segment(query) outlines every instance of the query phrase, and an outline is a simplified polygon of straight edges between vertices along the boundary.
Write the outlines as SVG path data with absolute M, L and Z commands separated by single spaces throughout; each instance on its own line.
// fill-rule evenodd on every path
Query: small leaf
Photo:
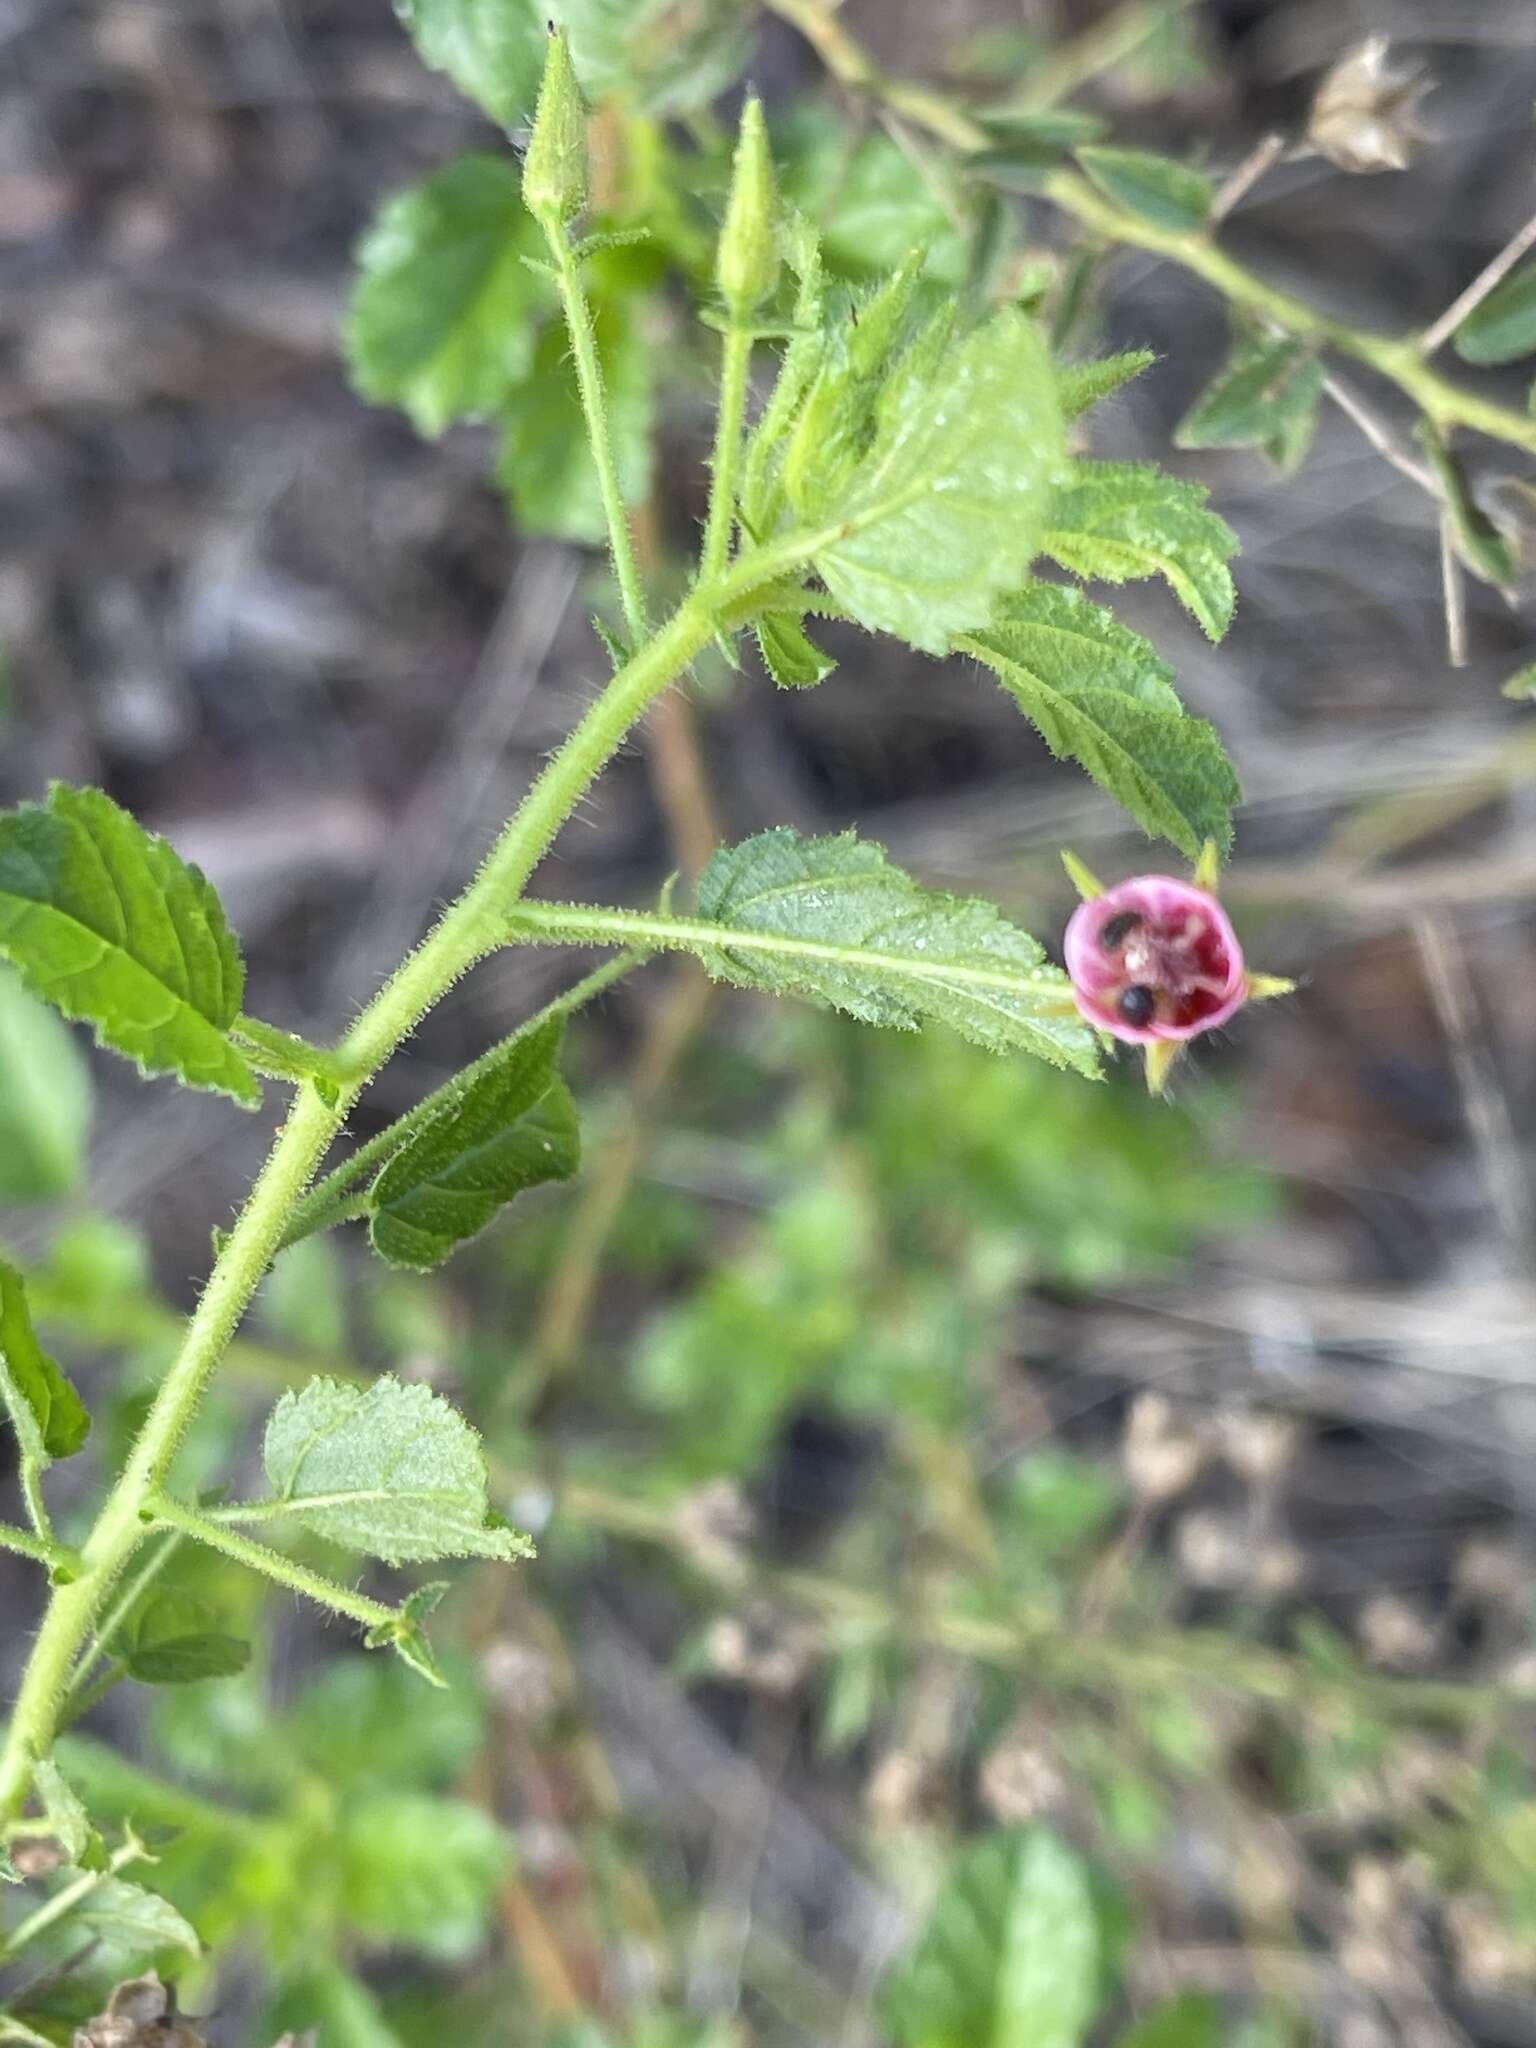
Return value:
M 562 1023 L 557 1019 L 509 1040 L 503 1057 L 481 1074 L 454 1101 L 413 1136 L 386 1165 L 372 1186 L 370 1236 L 374 1249 L 392 1264 L 423 1271 L 442 1262 L 462 1243 L 483 1230 L 500 1209 L 529 1187 L 574 1175 L 579 1163 L 579 1130 L 574 1106 L 557 1070 Z
M 496 480 L 509 497 L 518 524 L 528 533 L 595 544 L 606 535 L 606 521 L 596 472 L 592 462 L 565 329 L 554 322 L 538 337 L 530 373 L 509 392 L 500 412 L 502 439 L 496 462 Z M 607 401 L 609 429 L 623 497 L 628 504 L 642 503 L 650 489 L 656 350 L 637 327 L 628 300 L 614 293 L 596 297 L 592 317 Z
M 993 1834 L 960 1857 L 914 1949 L 896 1964 L 882 1988 L 881 2007 L 886 2027 L 902 2048 L 1081 2048 L 1100 1997 L 1100 1939 L 1089 1874 L 1078 1853 L 1042 1827 Z
M 1221 2048 L 1229 2038 L 1222 2003 L 1210 1993 L 1193 1989 L 1178 1995 L 1132 2026 L 1117 2038 L 1115 2048 Z
M 130 1057 L 147 1073 L 174 1073 L 189 1085 L 226 1093 L 247 1107 L 260 1102 L 260 1083 L 225 1035 L 239 1012 L 245 971 L 216 894 L 198 869 L 183 862 L 165 839 L 149 834 L 101 791 L 54 784 L 46 807 L 26 803 L 0 816 L 0 948 L 35 992 L 68 1016 L 94 1025 L 98 1042 Z
M 1063 425 L 1051 368 L 1037 330 L 1023 314 L 1007 308 L 966 338 L 949 345 L 943 315 L 913 342 L 879 389 L 871 446 L 841 486 L 827 470 L 790 478 L 790 499 L 802 522 L 828 533 L 813 562 L 830 591 L 868 629 L 893 633 L 925 651 L 944 653 L 955 634 L 986 624 L 999 595 L 1021 582 L 1035 554 L 1064 466 Z
M 1306 343 L 1294 337 L 1255 336 L 1240 339 L 1223 369 L 1182 420 L 1174 435 L 1177 446 L 1193 449 L 1262 446 L 1283 449 L 1288 467 L 1295 467 L 1309 445 L 1323 388 L 1323 369 Z
M 391 1646 L 407 1666 L 435 1688 L 446 1691 L 448 1683 L 422 1624 L 426 1616 L 435 1609 L 448 1589 L 446 1582 L 430 1582 L 413 1591 L 390 1624 L 371 1630 L 365 1639 L 368 1648 Z
M 966 154 L 966 170 L 1007 190 L 1038 190 L 1042 173 L 1059 163 L 1064 153 L 1094 142 L 1106 129 L 1101 117 L 1075 109 L 1055 108 L 984 116 L 982 124 L 991 138 L 990 144 Z
M 405 409 L 420 433 L 434 438 L 456 419 L 488 417 L 504 404 L 510 391 L 531 369 L 536 336 L 536 313 L 547 297 L 523 259 L 539 244 L 538 232 L 523 204 L 517 167 L 501 157 L 466 154 L 386 203 L 358 246 L 359 273 L 345 325 L 344 342 L 353 383 L 362 396 Z
M 1214 196 L 1212 181 L 1202 172 L 1167 157 L 1148 152 L 1092 145 L 1077 150 L 1077 161 L 1095 185 L 1115 202 L 1158 226 L 1181 234 L 1202 230 L 1210 217 Z
M 108 1646 L 121 1658 L 130 1678 L 149 1684 L 183 1684 L 239 1674 L 250 1663 L 251 1645 L 224 1627 L 224 1618 L 212 1603 L 182 1591 L 154 1588 L 127 1618 Z
M 543 66 L 547 35 L 542 10 L 522 0 L 396 0 L 396 10 L 427 66 L 444 72 L 499 125 L 510 127 L 531 111 Z
M 1536 697 L 1536 661 L 1525 665 L 1509 677 L 1502 687 L 1501 695 L 1515 701 L 1529 701 Z
M 1475 575 L 1507 592 L 1513 590 L 1520 580 L 1520 567 L 1510 543 L 1476 501 L 1469 478 L 1460 459 L 1429 421 L 1422 421 L 1416 434 L 1438 477 L 1445 514 L 1449 521 L 1458 556 Z
M 74 1191 L 83 1176 L 93 1108 L 93 1088 L 87 1063 L 74 1036 L 45 1004 L 27 992 L 14 972 L 0 968 L 0 1201 L 50 1200 Z
M 405 1384 L 388 1375 L 363 1388 L 321 1378 L 285 1395 L 274 1410 L 264 1435 L 264 1465 L 278 1505 L 288 1508 L 315 1535 L 390 1563 L 472 1555 L 509 1559 L 530 1555 L 528 1540 L 490 1516 L 485 1463 L 478 1435 L 451 1404 L 422 1383 Z
M 1452 343 L 1462 359 L 1472 364 L 1492 366 L 1505 364 L 1536 352 L 1536 261 L 1529 261 L 1505 278 L 1466 318 L 1456 330 Z
M 70 1938 L 78 1944 L 94 1941 L 98 1945 L 92 1964 L 118 1972 L 133 1962 L 142 1962 L 165 1949 L 182 1949 L 195 1956 L 201 1953 L 201 1944 L 193 1927 L 167 1900 L 139 1886 L 113 1876 L 102 1877 L 70 1912 L 65 1925 Z M 58 1875 L 66 1883 L 79 1877 L 81 1873 L 64 1869 Z
M 876 846 L 850 834 L 806 840 L 788 828 L 776 828 L 716 854 L 699 881 L 700 919 L 721 929 L 719 942 L 702 953 L 710 972 L 745 987 L 812 995 L 869 1023 L 909 1029 L 934 1019 L 993 1051 L 1024 1050 L 1091 1075 L 1098 1071 L 1095 1036 L 1076 1013 L 1064 975 L 1048 962 L 1036 941 L 1012 925 L 989 903 L 921 889 Z M 772 942 L 755 950 L 754 934 Z
M 86 1856 L 93 1832 L 85 1806 L 53 1759 L 45 1756 L 38 1759 L 34 1767 L 34 1782 L 48 1831 L 58 1843 L 69 1863 L 80 1864 Z
M 33 1326 L 21 1274 L 0 1260 L 0 1390 L 24 1456 L 41 1466 L 79 1451 L 88 1436 L 91 1421 L 84 1404 L 53 1358 L 42 1349 Z
M 756 635 L 763 662 L 774 682 L 781 688 L 808 688 L 820 683 L 837 667 L 836 662 L 815 644 L 792 613 L 769 612 L 756 622 Z
M 1204 506 L 1208 493 L 1197 484 L 1174 478 L 1150 466 L 1082 460 L 1054 503 L 1040 544 L 1044 552 L 1075 576 L 1114 583 L 1162 575 L 1211 640 L 1219 639 L 1231 623 L 1236 594 L 1227 564 L 1239 544 L 1228 525 Z
M 1068 419 L 1076 418 L 1111 395 L 1122 386 L 1152 366 L 1157 359 L 1151 350 L 1134 350 L 1087 362 L 1056 365 L 1056 378 L 1062 409 Z
M 1054 755 L 1073 758 L 1151 834 L 1162 835 L 1194 859 L 1208 839 L 1230 845 L 1232 807 L 1241 797 L 1240 785 L 1213 726 L 1185 712 L 1172 686 L 1171 672 L 1149 643 L 1072 588 L 1036 581 L 1000 607 L 998 618 L 986 632 L 964 638 L 961 647 L 987 664 L 1039 730 Z

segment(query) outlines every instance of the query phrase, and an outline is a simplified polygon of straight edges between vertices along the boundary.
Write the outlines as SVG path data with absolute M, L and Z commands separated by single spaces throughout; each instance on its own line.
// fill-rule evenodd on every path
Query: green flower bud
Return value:
M 730 314 L 739 319 L 749 316 L 773 290 L 780 269 L 775 222 L 776 198 L 773 170 L 761 103 L 754 95 L 743 106 L 727 210 L 717 252 L 717 285 Z
M 523 167 L 523 197 L 531 213 L 538 219 L 565 222 L 582 209 L 587 197 L 588 171 L 585 112 L 571 63 L 568 44 L 563 30 L 551 34 L 531 137 Z

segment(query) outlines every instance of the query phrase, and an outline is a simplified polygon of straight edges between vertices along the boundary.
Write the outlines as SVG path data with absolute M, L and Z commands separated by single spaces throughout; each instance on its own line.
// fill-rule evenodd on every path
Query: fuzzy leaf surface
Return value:
M 1150 152 L 1089 144 L 1077 150 L 1077 161 L 1095 185 L 1116 203 L 1161 227 L 1178 232 L 1194 232 L 1204 227 L 1210 215 L 1215 190 L 1206 174 L 1173 159 Z
M 813 642 L 794 614 L 767 612 L 757 621 L 755 632 L 763 662 L 774 682 L 781 688 L 810 688 L 823 681 L 836 668 L 836 662 Z
M 284 1396 L 272 1413 L 264 1438 L 264 1465 L 277 1503 L 288 1507 L 313 1534 L 390 1563 L 472 1555 L 509 1559 L 529 1554 L 527 1540 L 490 1516 L 484 1456 L 478 1434 L 450 1403 L 426 1386 L 386 1376 L 363 1388 L 320 1377 Z
M 1080 2048 L 1099 2001 L 1100 1940 L 1088 1873 L 1078 1853 L 1042 1827 L 1002 1832 L 985 1838 L 960 1858 L 915 1946 L 888 1976 L 881 2001 L 886 2026 L 901 2048 Z
M 1161 575 L 1210 639 L 1219 639 L 1229 626 L 1235 606 L 1235 591 L 1227 563 L 1238 548 L 1237 538 L 1223 520 L 1205 508 L 1208 494 L 1202 486 L 1170 476 L 1150 466 L 1082 460 L 1050 509 L 1041 550 L 1075 576 L 1116 584 Z
M 554 1021 L 512 1040 L 496 1064 L 473 1081 L 458 1099 L 416 1133 L 385 1166 L 372 1186 L 370 1236 L 374 1248 L 391 1264 L 424 1270 L 441 1263 L 463 1242 L 482 1231 L 500 1209 L 529 1187 L 575 1174 L 581 1151 L 576 1111 L 558 1070 L 561 1025 Z
M 500 126 L 511 126 L 532 109 L 544 63 L 548 32 L 539 10 L 521 0 L 396 0 L 396 12 L 411 36 L 422 59 L 431 68 L 445 73 Z
M 534 313 L 544 298 L 538 279 L 523 260 L 540 240 L 522 202 L 519 169 L 510 158 L 473 153 L 456 159 L 420 183 L 388 200 L 358 246 L 359 272 L 343 335 L 352 380 L 359 393 L 376 402 L 400 405 L 423 435 L 435 437 L 455 420 L 489 416 L 503 404 L 511 387 L 529 372 L 535 345 Z
M 165 839 L 149 833 L 101 791 L 54 784 L 47 805 L 26 804 L 0 815 L 0 953 L 9 958 L 31 990 L 69 1017 L 93 1024 L 98 1042 L 134 1059 L 147 1074 L 173 1073 L 189 1085 L 227 1094 L 247 1107 L 261 1100 L 256 1076 L 225 1035 L 241 1009 L 244 966 L 214 890 L 197 868 L 183 861 Z
M 75 1389 L 39 1341 L 32 1323 L 21 1274 L 0 1260 L 0 1391 L 24 1456 L 42 1466 L 80 1450 L 90 1430 L 90 1416 Z
M 867 629 L 889 632 L 928 652 L 945 652 L 955 635 L 986 623 L 1000 594 L 1021 582 L 1033 559 L 1065 465 L 1063 421 L 1053 373 L 1039 333 L 1025 315 L 1006 308 L 973 333 L 944 347 L 945 330 L 931 327 L 914 341 L 883 383 L 874 412 L 872 444 L 839 490 L 813 474 L 789 492 L 801 523 L 830 531 L 812 559 L 829 590 Z
M 1056 370 L 1059 395 L 1067 419 L 1075 418 L 1102 401 L 1153 365 L 1157 358 L 1151 350 L 1134 350 L 1079 363 L 1058 364 Z
M 774 828 L 715 855 L 699 880 L 699 918 L 722 929 L 719 945 L 703 949 L 709 971 L 745 987 L 814 996 L 871 1024 L 910 1029 L 934 1020 L 995 1051 L 1025 1050 L 1092 1075 L 1098 1071 L 1096 1041 L 1073 1007 L 1065 976 L 1047 960 L 1036 940 L 1009 923 L 991 903 L 924 889 L 888 860 L 882 848 L 848 833 L 807 840 L 788 828 Z M 755 934 L 778 943 L 757 951 L 750 944 Z
M 1037 728 L 1054 755 L 1074 759 L 1152 835 L 1163 836 L 1194 859 L 1207 839 L 1226 849 L 1232 837 L 1231 811 L 1242 791 L 1214 727 L 1186 713 L 1173 687 L 1171 670 L 1149 643 L 1075 588 L 1035 581 L 1003 603 L 991 628 L 962 640 L 962 648 L 984 662 Z
M 1193 449 L 1229 447 L 1285 447 L 1293 467 L 1310 441 L 1323 388 L 1324 370 L 1307 344 L 1293 336 L 1263 336 L 1240 339 L 1224 367 L 1179 424 L 1175 436 L 1177 446 Z

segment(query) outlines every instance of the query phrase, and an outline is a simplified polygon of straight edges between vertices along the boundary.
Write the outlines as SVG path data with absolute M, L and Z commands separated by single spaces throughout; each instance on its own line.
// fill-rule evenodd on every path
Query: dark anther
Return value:
M 1117 1008 L 1124 1019 L 1133 1026 L 1142 1027 L 1151 1021 L 1156 1009 L 1156 996 L 1154 990 L 1144 985 L 1132 985 L 1123 991 L 1118 1000 Z
M 1144 921 L 1142 913 L 1131 909 L 1119 913 L 1105 922 L 1099 933 L 1099 942 L 1108 949 L 1118 948 L 1133 930 L 1137 929 Z

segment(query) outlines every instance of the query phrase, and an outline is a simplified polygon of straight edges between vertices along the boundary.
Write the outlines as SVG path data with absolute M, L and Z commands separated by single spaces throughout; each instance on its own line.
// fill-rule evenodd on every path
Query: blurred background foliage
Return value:
M 1448 667 L 1436 507 L 1403 464 L 1411 422 L 1390 390 L 1360 407 L 1350 379 L 1264 462 L 1247 426 L 1174 459 L 1243 535 L 1239 625 L 1219 652 L 1147 596 L 1192 705 L 1221 723 L 1251 791 L 1231 893 L 1257 956 L 1308 977 L 1301 999 L 1206 1051 L 1167 1106 L 1123 1069 L 1099 1089 L 935 1035 L 902 1039 L 721 994 L 664 965 L 622 983 L 571 1032 L 588 1164 L 430 1278 L 380 1271 L 344 1238 L 285 1253 L 182 1455 L 189 1484 L 220 1482 L 276 1390 L 312 1373 L 400 1372 L 450 1388 L 486 1434 L 499 1506 L 540 1538 L 537 1564 L 467 1574 L 442 1615 L 453 1689 L 437 1694 L 212 1556 L 179 1551 L 116 1619 L 62 1761 L 95 1816 L 143 1838 L 170 1920 L 66 1919 L 18 1951 L 2 1981 L 40 2039 L 68 2040 L 123 1976 L 157 1958 L 211 2042 L 318 2027 L 321 2048 L 871 2048 L 1266 2048 L 1536 2042 L 1530 1221 L 1532 744 L 1497 685 L 1530 654 L 1529 627 L 1499 593 L 1524 575 L 1530 465 L 1496 443 L 1461 443 L 1466 668 Z M 333 1033 L 462 876 L 599 673 L 597 521 L 553 299 L 515 267 L 488 306 L 510 335 L 490 426 L 453 427 L 462 362 L 423 359 L 404 304 L 392 359 L 359 350 L 352 252 L 392 193 L 464 176 L 493 213 L 510 159 L 373 0 L 17 4 L 0 89 L 0 780 L 10 801 L 56 774 L 101 782 L 208 868 L 247 939 L 262 1012 Z M 1299 135 L 1319 76 L 1368 30 L 1396 37 L 1435 86 L 1411 167 L 1377 180 L 1287 158 L 1242 200 L 1226 231 L 1247 262 L 1344 317 L 1399 330 L 1434 318 L 1528 209 L 1536 62 L 1520 0 L 1462 12 L 1248 0 L 1112 7 L 848 0 L 839 18 L 894 78 L 1018 103 L 968 177 L 898 102 L 833 89 L 787 20 L 705 1 L 630 9 L 620 71 L 598 78 L 617 18 L 590 7 L 601 211 L 649 238 L 593 261 L 600 341 L 649 570 L 664 591 L 698 520 L 716 338 L 689 315 L 724 188 L 733 93 L 748 66 L 767 98 L 786 193 L 823 226 L 834 272 L 861 281 L 921 243 L 941 289 L 1005 277 L 1073 354 L 1148 346 L 1159 363 L 1108 409 L 1097 452 L 1160 460 L 1230 345 L 1221 300 L 1149 254 L 1069 234 L 1035 203 L 1042 163 L 1106 137 L 1233 169 L 1271 132 Z M 559 893 L 622 901 L 763 823 L 858 824 L 929 881 L 994 891 L 1036 931 L 1060 923 L 1062 841 L 1118 875 L 1147 854 L 970 676 L 830 627 L 841 671 L 811 694 L 706 664 L 559 846 Z M 263 1132 L 110 1071 L 0 974 L 0 1205 L 48 1336 L 93 1392 L 98 1470 L 121 1458 Z M 364 1137 L 563 984 L 566 965 L 520 951 L 445 1003 L 358 1118 Z M 15 1667 L 32 1590 L 4 1558 Z

